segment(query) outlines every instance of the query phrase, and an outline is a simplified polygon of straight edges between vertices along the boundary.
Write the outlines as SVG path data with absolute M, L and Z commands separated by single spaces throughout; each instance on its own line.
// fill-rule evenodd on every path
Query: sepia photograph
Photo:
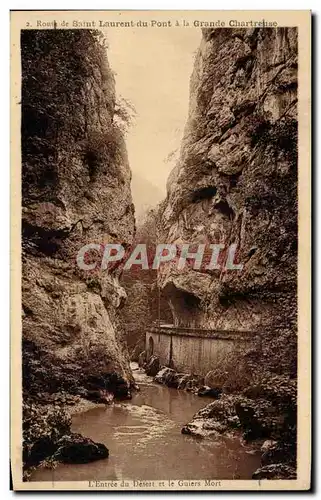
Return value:
M 17 11 L 11 13 L 13 146 L 12 165 L 12 228 L 16 243 L 12 258 L 12 377 L 12 436 L 11 459 L 15 489 L 157 490 L 310 489 L 309 278 L 310 162 L 309 158 L 310 82 L 309 50 L 310 12 L 224 11 L 181 12 L 116 11 Z

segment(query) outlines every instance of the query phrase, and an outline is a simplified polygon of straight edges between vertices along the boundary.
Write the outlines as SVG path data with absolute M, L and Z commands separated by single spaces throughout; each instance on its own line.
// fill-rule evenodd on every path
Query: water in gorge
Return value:
M 260 454 L 254 453 L 250 446 L 243 446 L 238 439 L 222 436 L 218 438 L 204 439 L 181 434 L 181 427 L 189 421 L 197 411 L 212 400 L 208 398 L 201 398 L 193 394 L 157 384 L 133 363 L 132 367 L 136 382 L 141 390 L 134 393 L 131 401 L 117 402 L 105 408 L 99 407 L 74 416 L 72 430 L 106 445 L 110 453 L 109 458 L 85 464 L 60 464 L 54 469 L 37 469 L 32 477 L 33 481 L 117 480 L 190 479 L 251 479 L 252 474 L 260 465 Z

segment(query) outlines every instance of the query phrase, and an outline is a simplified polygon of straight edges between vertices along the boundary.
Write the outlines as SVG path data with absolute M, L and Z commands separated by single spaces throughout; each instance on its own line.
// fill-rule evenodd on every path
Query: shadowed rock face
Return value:
M 237 261 L 243 264 L 243 271 L 227 270 L 194 270 L 189 267 L 177 272 L 174 264 L 165 264 L 160 275 L 160 283 L 170 302 L 176 324 L 191 324 L 195 326 L 229 329 L 256 329 L 259 325 L 278 326 L 295 317 L 296 304 L 297 224 L 297 32 L 295 28 L 271 29 L 216 29 L 204 30 L 201 44 L 196 57 L 190 84 L 190 108 L 179 160 L 169 179 L 167 198 L 163 206 L 162 219 L 162 240 L 171 243 L 221 243 L 227 246 L 233 243 L 237 245 Z
M 117 271 L 113 274 L 83 272 L 76 266 L 76 254 L 85 243 L 121 243 L 126 246 L 132 242 L 134 231 L 134 217 L 130 189 L 130 172 L 122 133 L 115 124 L 115 91 L 114 78 L 106 57 L 106 49 L 102 48 L 92 33 L 85 30 L 61 30 L 39 31 L 22 31 L 22 190 L 23 332 L 24 339 L 51 353 L 52 373 L 59 366 L 60 379 L 65 366 L 74 378 L 90 375 L 97 376 L 115 372 L 128 383 L 131 379 L 128 356 L 124 342 L 117 311 L 127 296 L 118 283 Z M 46 382 L 50 387 L 50 371 Z

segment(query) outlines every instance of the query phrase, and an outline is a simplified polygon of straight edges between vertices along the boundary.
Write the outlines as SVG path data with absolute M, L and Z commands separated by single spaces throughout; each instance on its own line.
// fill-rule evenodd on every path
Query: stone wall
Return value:
M 226 332 L 217 334 L 211 337 L 199 334 L 192 334 L 188 331 L 175 334 L 173 330 L 161 328 L 159 333 L 156 328 L 146 331 L 146 351 L 148 356 L 154 355 L 159 358 L 161 365 L 170 367 L 179 372 L 186 373 L 192 373 L 197 375 L 204 376 L 210 371 L 218 367 L 222 369 L 228 364 L 232 356 L 243 350 L 248 345 L 249 339 L 248 335 L 244 336 Z

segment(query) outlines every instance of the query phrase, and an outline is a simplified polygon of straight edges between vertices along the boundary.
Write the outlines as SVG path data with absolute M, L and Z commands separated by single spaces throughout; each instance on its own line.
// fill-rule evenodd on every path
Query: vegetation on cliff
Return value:
M 158 243 L 159 219 L 159 206 L 148 210 L 143 221 L 138 225 L 135 236 L 133 246 L 142 243 L 146 245 L 149 269 L 144 270 L 138 265 L 133 265 L 130 270 L 124 271 L 122 275 L 122 284 L 126 291 L 128 298 L 122 310 L 122 319 L 126 333 L 127 343 L 132 352 L 132 360 L 137 361 L 139 355 L 145 348 L 145 336 L 146 328 L 150 327 L 153 323 L 158 321 L 159 317 L 164 322 L 172 323 L 172 316 L 167 301 L 157 285 L 157 270 L 152 268 L 156 247 Z

